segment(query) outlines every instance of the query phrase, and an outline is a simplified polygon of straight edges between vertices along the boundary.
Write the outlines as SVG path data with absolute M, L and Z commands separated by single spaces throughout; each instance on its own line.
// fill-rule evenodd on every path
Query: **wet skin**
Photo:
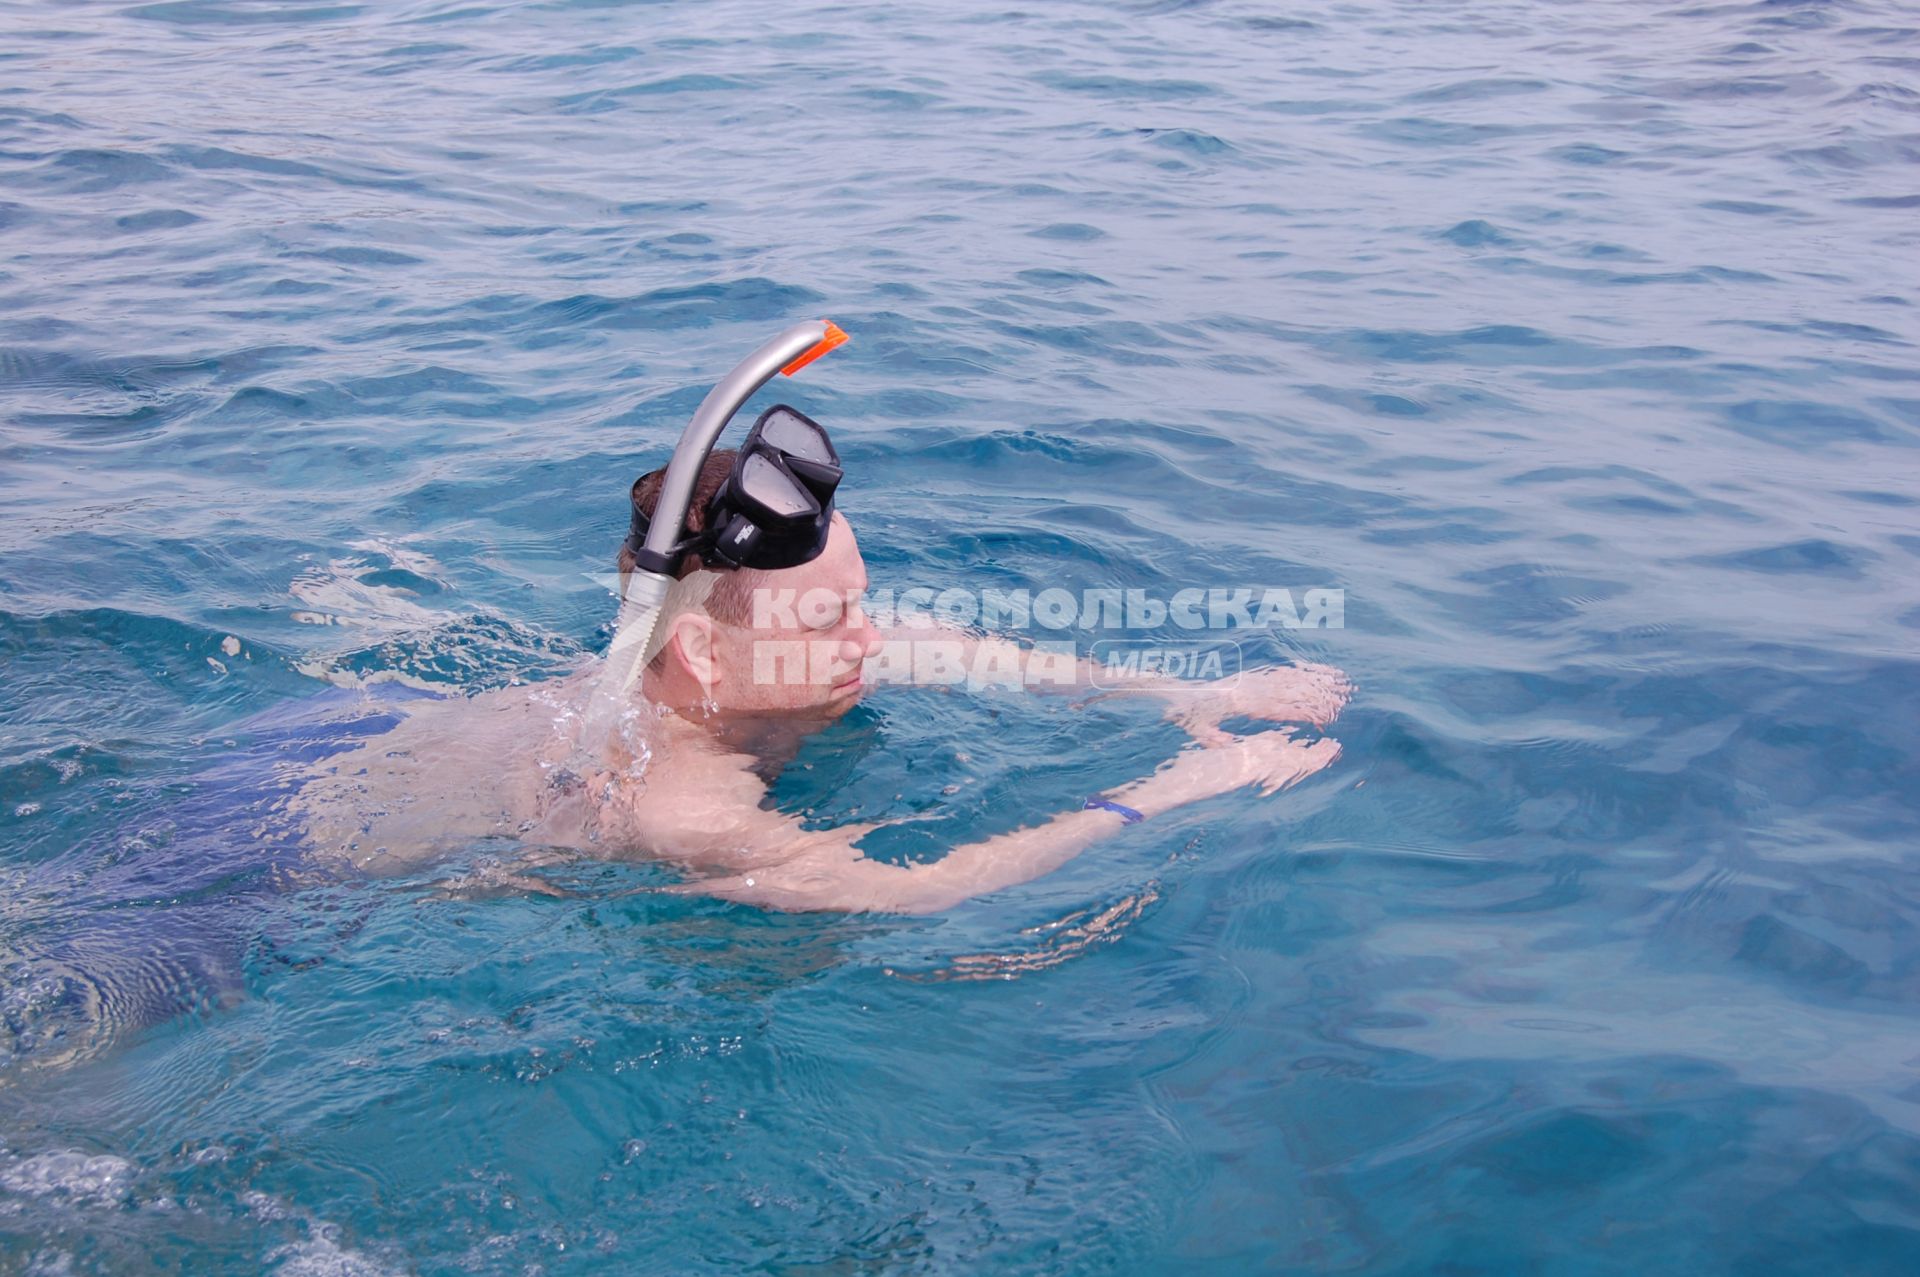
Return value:
M 821 556 L 794 569 L 755 574 L 759 586 L 841 601 L 840 605 L 719 619 L 700 611 L 666 619 L 667 639 L 636 690 L 628 730 L 600 750 L 582 750 L 578 731 L 586 702 L 610 684 L 597 661 L 563 680 L 454 700 L 421 702 L 389 733 L 326 761 L 304 787 L 299 805 L 316 853 L 374 873 L 414 871 L 433 858 L 487 837 L 513 838 L 531 865 L 556 855 L 670 861 L 688 875 L 682 888 L 772 908 L 928 912 L 1044 875 L 1125 824 L 1121 815 L 1105 810 L 1064 811 L 1012 832 L 954 848 L 935 863 L 899 867 L 864 858 L 855 844 L 878 826 L 859 822 L 820 831 L 767 807 L 766 759 L 788 753 L 801 736 L 842 715 L 872 689 L 862 671 L 888 641 L 958 643 L 969 662 L 983 655 L 1017 666 L 1028 654 L 1009 640 L 945 630 L 878 631 L 857 604 L 868 578 L 852 529 L 838 517 Z M 1326 727 L 1344 706 L 1350 689 L 1341 673 L 1322 665 L 1246 671 L 1230 684 L 1202 685 L 1144 677 L 1120 693 L 1161 697 L 1194 742 L 1157 771 L 1103 795 L 1150 818 L 1185 804 L 1252 785 L 1268 796 L 1333 763 L 1340 749 L 1333 739 L 1299 740 L 1286 730 L 1234 736 L 1219 725 L 1238 716 Z M 761 643 L 816 645 L 806 678 L 772 677 L 754 655 Z M 498 876 L 507 888 L 539 890 L 543 885 L 508 866 Z

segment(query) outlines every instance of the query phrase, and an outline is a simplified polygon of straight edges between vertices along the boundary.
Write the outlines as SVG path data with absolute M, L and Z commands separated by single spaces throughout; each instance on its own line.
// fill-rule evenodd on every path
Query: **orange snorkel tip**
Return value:
M 825 320 L 825 337 L 779 370 L 783 375 L 792 376 L 809 364 L 848 341 L 848 334 L 830 320 Z

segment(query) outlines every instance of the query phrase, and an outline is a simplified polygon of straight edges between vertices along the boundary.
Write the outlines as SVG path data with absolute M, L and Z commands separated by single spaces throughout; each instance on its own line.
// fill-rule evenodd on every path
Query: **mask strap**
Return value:
M 644 543 L 652 522 L 635 506 L 630 522 L 630 531 L 622 546 L 636 555 L 644 548 Z M 676 564 L 689 552 L 702 552 L 706 545 L 711 539 L 706 531 L 688 537 L 675 544 L 669 553 Z
M 640 662 L 641 669 L 651 663 L 671 639 L 675 621 L 687 612 L 705 609 L 705 605 L 720 580 L 720 574 L 702 569 L 677 580 L 670 586 L 661 608 L 657 622 Z

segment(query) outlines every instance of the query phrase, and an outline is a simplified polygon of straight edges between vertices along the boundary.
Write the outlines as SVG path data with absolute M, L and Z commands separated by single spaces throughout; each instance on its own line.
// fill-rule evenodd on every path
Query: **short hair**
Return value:
M 721 569 L 714 589 L 704 605 L 711 616 L 728 624 L 745 625 L 751 620 L 753 591 L 762 583 L 763 572 L 745 568 L 731 570 Z M 709 505 L 731 473 L 737 453 L 732 449 L 719 449 L 707 455 L 690 496 L 685 525 L 687 534 L 697 534 L 705 530 Z M 664 485 L 665 467 L 646 473 L 633 483 L 630 493 L 631 506 L 651 521 Z M 624 599 L 629 578 L 638 566 L 632 546 L 623 541 L 617 557 L 621 594 Z M 707 566 L 698 553 L 689 553 L 683 560 L 676 576 L 681 579 Z

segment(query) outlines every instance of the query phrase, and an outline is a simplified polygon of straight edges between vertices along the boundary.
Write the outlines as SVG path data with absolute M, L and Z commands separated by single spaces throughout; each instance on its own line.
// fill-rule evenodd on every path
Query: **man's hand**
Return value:
M 1265 797 L 1331 764 L 1340 754 L 1339 744 L 1330 737 L 1303 744 L 1284 729 L 1241 737 L 1217 732 L 1218 740 L 1187 749 L 1153 775 L 1114 793 L 1117 800 L 1150 816 L 1202 799 L 1216 796 L 1250 785 L 1256 785 Z
M 1274 722 L 1306 722 L 1324 728 L 1336 718 L 1351 695 L 1351 685 L 1342 672 L 1328 665 L 1305 664 L 1242 671 L 1237 677 L 1163 692 L 1168 701 L 1166 717 L 1183 727 L 1198 743 L 1223 747 L 1237 739 L 1219 726 L 1228 718 L 1245 717 Z

